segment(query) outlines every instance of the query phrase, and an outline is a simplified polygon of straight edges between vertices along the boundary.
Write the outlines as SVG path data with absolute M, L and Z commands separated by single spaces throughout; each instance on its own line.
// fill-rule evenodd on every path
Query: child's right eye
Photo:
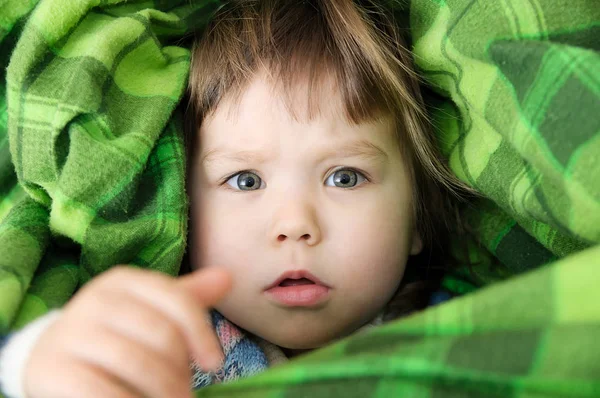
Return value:
M 246 191 L 251 191 L 260 189 L 265 187 L 265 185 L 261 178 L 255 173 L 248 171 L 243 171 L 234 175 L 227 180 L 226 183 L 233 188 L 237 190 Z

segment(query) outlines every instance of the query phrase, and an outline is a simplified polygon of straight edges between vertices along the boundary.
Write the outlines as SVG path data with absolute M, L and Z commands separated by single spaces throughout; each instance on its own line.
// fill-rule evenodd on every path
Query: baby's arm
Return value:
M 183 278 L 175 279 L 150 271 L 121 267 L 105 273 L 88 284 L 67 304 L 62 312 L 45 317 L 11 337 L 2 352 L 2 367 L 8 366 L 4 374 L 16 372 L 22 381 L 15 386 L 8 385 L 7 393 L 20 393 L 29 398 L 48 397 L 89 397 L 93 396 L 138 397 L 190 396 L 189 384 L 190 380 L 189 359 L 193 355 L 202 367 L 208 370 L 217 369 L 223 357 L 220 346 L 209 321 L 207 310 L 223 297 L 230 287 L 230 277 L 222 271 L 212 270 L 197 272 Z M 21 355 L 21 367 L 11 363 L 14 357 L 17 361 Z M 47 327 L 37 325 L 45 322 Z

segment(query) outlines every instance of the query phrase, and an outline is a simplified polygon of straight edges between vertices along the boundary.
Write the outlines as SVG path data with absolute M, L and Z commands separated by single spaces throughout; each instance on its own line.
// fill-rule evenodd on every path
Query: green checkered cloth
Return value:
M 427 98 L 441 148 L 457 176 L 484 195 L 463 210 L 472 236 L 467 253 L 456 250 L 454 257 L 475 264 L 448 275 L 443 285 L 461 297 L 426 311 L 348 339 L 251 378 L 199 390 L 198 397 L 391 397 L 600 397 L 600 319 L 600 129 L 600 3 L 596 0 L 416 0 L 393 3 L 400 23 L 409 23 L 415 59 L 428 87 Z M 207 0 L 137 1 L 0 0 L 0 86 L 0 136 L 0 336 L 65 303 L 79 285 L 116 263 L 127 263 L 176 275 L 186 243 L 187 219 L 182 128 L 178 105 L 184 91 L 189 63 L 189 32 L 202 27 L 220 2 Z
M 184 187 L 185 162 L 181 114 L 177 107 L 185 90 L 190 62 L 190 51 L 177 43 L 194 29 L 203 26 L 218 4 L 207 1 L 193 5 L 186 1 L 141 2 L 105 1 L 101 8 L 96 1 L 45 1 L 25 3 L 21 0 L 0 2 L 0 61 L 9 67 L 0 82 L 6 85 L 6 98 L 0 96 L 0 160 L 0 300 L 0 334 L 18 328 L 52 308 L 62 306 L 81 283 L 116 264 L 131 264 L 175 275 L 178 271 L 186 243 L 188 205 Z

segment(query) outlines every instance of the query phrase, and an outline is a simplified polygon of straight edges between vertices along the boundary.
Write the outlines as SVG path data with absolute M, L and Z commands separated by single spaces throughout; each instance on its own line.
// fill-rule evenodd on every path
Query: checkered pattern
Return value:
M 402 24 L 409 23 L 416 63 L 427 84 L 426 96 L 441 149 L 456 175 L 484 196 L 462 210 L 471 227 L 470 251 L 452 254 L 475 265 L 454 272 L 444 281 L 445 289 L 464 296 L 416 315 L 354 337 L 248 379 L 201 389 L 197 396 L 224 397 L 398 397 L 600 397 L 600 348 L 596 345 L 600 330 L 599 292 L 600 236 L 600 11 L 597 0 L 388 0 Z M 0 4 L 0 86 L 0 154 L 0 335 L 19 327 L 52 308 L 61 306 L 80 284 L 114 264 L 128 263 L 176 275 L 184 248 L 187 225 L 182 129 L 177 107 L 184 89 L 189 65 L 188 42 L 179 40 L 188 32 L 202 26 L 220 1 L 125 1 L 6 0 Z
M 185 165 L 181 115 L 177 106 L 185 89 L 191 54 L 184 46 L 170 45 L 204 23 L 216 5 L 210 2 L 192 5 L 185 1 L 156 1 L 153 6 L 147 2 L 105 2 L 99 8 L 96 1 L 67 2 L 57 1 L 23 2 L 19 0 L 3 2 L 0 12 L 0 62 L 8 69 L 2 68 L 0 107 L 0 220 L 0 334 L 19 327 L 52 308 L 63 304 L 80 284 L 115 264 L 130 264 L 174 275 L 178 273 L 186 241 L 188 204 L 184 188 Z

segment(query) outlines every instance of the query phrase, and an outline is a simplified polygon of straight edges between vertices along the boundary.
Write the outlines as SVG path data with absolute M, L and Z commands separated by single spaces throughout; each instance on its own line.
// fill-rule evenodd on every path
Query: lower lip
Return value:
M 308 284 L 306 285 L 282 286 L 277 286 L 266 290 L 266 293 L 277 302 L 286 306 L 293 307 L 310 307 L 318 305 L 325 301 L 329 295 L 329 288 L 325 286 L 316 284 Z

